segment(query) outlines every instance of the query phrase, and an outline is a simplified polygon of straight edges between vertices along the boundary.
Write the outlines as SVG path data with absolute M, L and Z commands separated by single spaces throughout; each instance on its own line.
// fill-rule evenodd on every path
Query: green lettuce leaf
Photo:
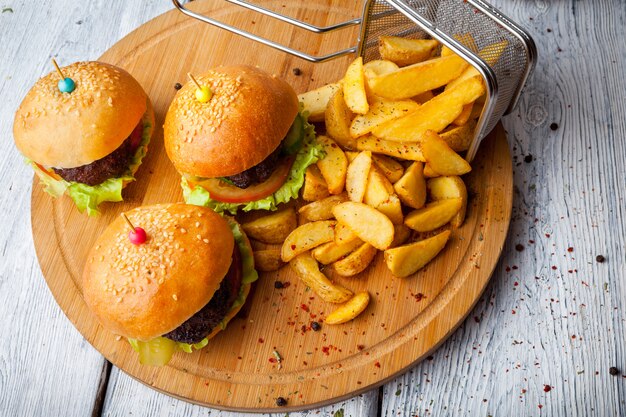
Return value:
M 204 348 L 209 342 L 207 337 L 195 344 L 179 343 L 163 337 L 158 337 L 147 342 L 143 342 L 136 339 L 128 339 L 133 349 L 139 353 L 140 363 L 145 365 L 162 366 L 168 363 L 176 349 L 189 353 Z M 258 279 L 258 274 L 254 267 L 254 260 L 253 255 L 241 229 L 239 224 L 227 217 L 228 222 L 241 255 L 242 265 L 242 284 L 250 284 Z M 229 310 L 229 312 L 245 303 L 245 293 L 242 286 L 238 296 Z M 226 328 L 228 321 L 225 319 L 218 323 L 222 330 Z
M 300 190 L 304 182 L 304 176 L 306 169 L 324 156 L 322 148 L 315 140 L 315 135 L 314 126 L 307 122 L 308 117 L 303 112 L 304 127 L 305 133 L 304 144 L 297 154 L 286 182 L 273 194 L 263 199 L 246 203 L 224 203 L 211 199 L 209 192 L 199 186 L 190 187 L 184 175 L 181 181 L 185 203 L 209 207 L 218 213 L 229 212 L 234 215 L 240 207 L 243 211 L 260 210 L 276 210 L 279 204 L 284 203 L 297 198 Z
M 94 186 L 90 186 L 82 183 L 66 181 L 63 179 L 56 180 L 46 173 L 32 160 L 26 158 L 26 163 L 30 164 L 40 179 L 44 186 L 44 191 L 57 198 L 67 192 L 69 196 L 75 203 L 80 212 L 87 211 L 87 214 L 91 216 L 99 214 L 98 205 L 105 201 L 116 202 L 122 201 L 122 191 L 124 184 L 135 180 L 133 173 L 137 170 L 147 152 L 147 148 L 152 134 L 152 125 L 145 116 L 142 122 L 144 122 L 142 139 L 138 148 L 129 165 L 127 172 L 121 177 L 108 179 L 102 183 Z

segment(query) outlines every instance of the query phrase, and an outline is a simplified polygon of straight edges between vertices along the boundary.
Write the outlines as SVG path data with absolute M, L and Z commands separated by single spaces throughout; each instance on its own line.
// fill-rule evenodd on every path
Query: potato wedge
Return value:
M 410 39 L 401 37 L 389 36 L 381 36 L 379 39 L 379 53 L 383 59 L 395 62 L 398 66 L 404 66 L 414 64 L 426 60 L 430 58 L 434 50 L 438 45 L 437 40 L 427 39 Z
M 364 151 L 369 151 L 407 160 L 420 161 L 424 162 L 425 160 L 418 142 L 397 142 L 380 139 L 371 135 L 367 135 L 356 139 L 358 149 Z
M 469 65 L 462 57 L 455 55 L 436 58 L 408 66 L 402 68 L 394 72 L 378 76 L 370 80 L 369 85 L 371 92 L 377 96 L 394 100 L 406 99 L 443 86 L 460 76 Z
M 390 243 L 390 248 L 399 246 L 403 244 L 408 240 L 411 235 L 411 230 L 406 225 L 402 224 L 394 224 L 394 238 L 391 244 Z
M 376 76 L 386 74 L 398 70 L 399 68 L 397 64 L 388 60 L 383 59 L 379 60 L 374 60 L 364 63 L 364 72 L 371 71 L 372 74 Z
M 423 135 L 421 145 L 424 156 L 431 168 L 437 173 L 441 175 L 462 175 L 471 171 L 471 167 L 469 163 L 450 148 L 444 140 L 440 138 L 438 134 L 429 130 Z
M 340 222 L 338 222 L 335 228 L 334 242 L 339 245 L 345 244 L 357 240 L 361 241 L 356 234 L 349 228 Z
M 329 193 L 335 195 L 341 193 L 344 189 L 348 164 L 348 161 L 344 153 L 338 145 L 333 140 L 326 136 L 321 135 L 316 138 L 321 145 L 326 154 L 324 158 L 320 159 L 317 163 L 319 169 L 327 184 Z
M 414 230 L 420 232 L 426 232 L 434 230 L 446 224 L 458 213 L 462 206 L 463 202 L 461 198 L 453 198 L 435 201 L 428 204 L 423 208 L 415 210 L 407 215 L 404 221 L 405 225 Z
M 435 97 L 432 91 L 428 91 L 423 93 L 422 93 L 412 98 L 413 100 L 414 101 L 421 105 Z
M 393 240 L 394 234 L 394 230 L 393 225 L 389 218 L 377 210 L 365 204 L 351 201 L 339 204 L 333 208 L 333 212 L 337 220 L 345 225 L 349 228 L 362 240 L 381 250 L 387 249 Z
M 345 103 L 343 89 L 341 88 L 337 90 L 328 103 L 325 113 L 325 119 L 326 133 L 344 149 L 352 150 L 356 149 L 356 144 L 355 140 L 350 133 L 350 125 L 353 117 L 352 113 Z
M 275 271 L 279 269 L 286 264 L 281 259 L 281 249 L 264 249 L 262 250 L 255 250 L 253 253 L 255 265 L 255 269 L 259 271 L 266 272 L 270 272 Z
M 426 163 L 424 166 L 423 174 L 425 178 L 433 178 L 438 177 L 441 175 L 439 174 L 433 170 L 430 164 Z
M 389 199 L 390 195 L 394 193 L 394 187 L 384 174 L 374 165 L 370 169 L 365 192 L 363 199 L 364 203 L 376 208 L 385 201 Z
M 363 312 L 367 307 L 370 300 L 369 292 L 359 292 L 344 304 L 332 312 L 325 318 L 324 323 L 333 325 L 345 323 L 351 321 Z
M 264 216 L 250 222 L 241 224 L 242 228 L 249 237 L 265 243 L 274 244 L 282 243 L 285 239 L 297 226 L 297 217 L 294 208 L 288 208 L 283 210 Z
M 298 227 L 289 234 L 285 240 L 281 248 L 281 257 L 284 262 L 288 262 L 300 254 L 318 246 L 324 243 L 334 240 L 334 229 L 337 222 L 330 220 L 321 221 L 306 223 Z
M 372 156 L 372 160 L 375 164 L 387 178 L 391 183 L 395 183 L 402 177 L 404 173 L 404 169 L 402 165 L 398 162 L 386 156 L 373 154 Z
M 345 151 L 345 154 L 348 160 L 348 163 L 350 163 L 358 156 L 359 152 L 355 151 Z
M 365 80 L 363 66 L 363 61 L 362 57 L 358 57 L 348 66 L 342 83 L 343 87 L 344 98 L 347 106 L 352 112 L 359 114 L 366 114 L 369 109 L 369 105 L 365 89 Z
M 330 281 L 319 269 L 318 263 L 312 256 L 310 252 L 305 252 L 293 259 L 289 264 L 301 281 L 315 292 L 323 301 L 333 303 L 343 303 L 347 301 L 352 297 L 353 293 L 349 290 L 341 286 Z
M 298 95 L 298 99 L 303 105 L 303 110 L 308 112 L 308 121 L 313 122 L 323 122 L 325 117 L 325 112 L 329 101 L 336 91 L 341 88 L 341 83 L 331 83 L 316 89 Z
M 342 276 L 346 276 L 347 277 L 356 275 L 366 269 L 377 254 L 378 250 L 368 243 L 363 243 L 360 247 L 344 258 L 333 263 L 333 267 L 336 273 Z
M 375 98 L 370 106 L 368 113 L 356 116 L 352 121 L 350 127 L 350 134 L 355 138 L 369 133 L 377 127 L 391 120 L 399 118 L 417 110 L 420 106 L 412 100 L 403 100 L 393 101 L 379 98 Z
M 329 196 L 328 186 L 319 169 L 316 165 L 310 165 L 305 172 L 305 179 L 303 187 L 302 196 L 303 200 L 308 201 L 315 201 L 320 200 Z
M 468 150 L 474 136 L 474 130 L 476 126 L 476 121 L 470 120 L 466 124 L 449 129 L 447 129 L 439 134 L 442 139 L 456 152 L 462 152 Z
M 362 201 L 366 190 L 368 178 L 372 163 L 371 152 L 367 151 L 362 151 L 348 166 L 345 185 L 348 196 L 351 201 L 358 202 Z
M 348 201 L 347 193 L 340 193 L 342 194 L 327 197 L 323 199 L 315 201 L 301 207 L 298 211 L 298 213 L 309 221 L 316 221 L 332 219 L 334 217 L 332 213 L 332 208 L 336 205 L 342 202 Z
M 373 130 L 375 136 L 383 139 L 404 142 L 410 142 L 419 141 L 426 130 L 432 130 L 439 133 L 461 114 L 464 105 L 473 102 L 483 94 L 485 90 L 482 80 L 477 76 L 462 83 L 456 88 L 445 91 L 422 105 L 419 110 L 401 118 L 393 120 Z
M 466 124 L 469 120 L 473 109 L 474 104 L 473 102 L 463 106 L 463 109 L 460 115 L 454 120 L 453 120 L 452 124 L 456 126 L 462 126 Z
M 423 207 L 426 201 L 426 183 L 423 172 L 423 162 L 413 162 L 406 170 L 404 174 L 393 186 L 394 189 L 401 201 L 408 206 L 417 209 Z
M 489 65 L 493 66 L 499 59 L 502 53 L 508 45 L 508 41 L 502 40 L 503 41 L 488 45 L 479 51 L 478 53 Z M 478 71 L 472 66 L 468 66 L 458 78 L 452 81 L 446 86 L 446 90 L 454 88 L 463 82 L 471 78 L 479 76 L 482 81 L 482 77 Z
M 394 225 L 401 224 L 403 223 L 403 215 L 401 203 L 397 195 L 392 193 L 386 200 L 375 207 L 376 209 L 387 216 Z
M 338 244 L 334 242 L 329 242 L 315 248 L 312 252 L 313 257 L 320 263 L 324 265 L 327 265 L 337 261 L 359 248 L 364 243 L 359 239 L 357 238 L 346 243 Z
M 413 274 L 422 268 L 429 262 L 438 255 L 445 246 L 450 236 L 450 230 L 445 231 L 428 239 L 427 239 L 407 245 L 389 249 L 384 252 L 384 258 L 387 266 L 393 274 L 398 277 L 406 277 Z
M 431 199 L 435 201 L 453 198 L 461 198 L 462 202 L 461 207 L 456 215 L 451 219 L 450 223 L 453 228 L 458 228 L 463 224 L 466 214 L 468 195 L 466 186 L 463 180 L 457 176 L 441 176 L 441 177 L 429 179 L 427 183 L 427 188 L 429 192 Z

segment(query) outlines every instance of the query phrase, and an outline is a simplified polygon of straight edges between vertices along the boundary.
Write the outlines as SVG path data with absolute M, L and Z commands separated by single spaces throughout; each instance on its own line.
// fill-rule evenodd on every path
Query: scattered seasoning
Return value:
M 300 68 L 296 67 L 292 69 L 292 71 L 294 75 L 298 76 L 301 75 L 302 72 Z
M 273 350 L 273 352 L 272 352 L 275 358 L 277 363 L 278 363 L 278 368 L 279 370 L 282 369 L 282 358 L 278 352 L 277 350 Z
M 597 255 L 596 258 L 596 262 L 601 263 L 605 262 L 606 258 L 602 255 Z
M 618 368 L 613 366 L 609 368 L 609 374 L 613 376 L 615 376 L 619 374 L 620 372 Z
M 551 122 L 550 128 L 552 131 L 556 131 L 558 128 L 559 127 L 558 124 L 553 122 L 552 124 Z
M 280 397 L 276 398 L 276 405 L 280 407 L 286 406 L 288 402 L 286 401 L 288 400 L 283 397 Z
M 311 322 L 311 328 L 312 330 L 317 332 L 317 331 L 321 330 L 321 326 L 319 322 L 315 321 Z
M 547 385 L 544 385 L 543 391 L 546 392 L 546 393 L 551 391 L 551 386 L 546 384 Z
M 574 251 L 574 248 L 572 247 L 568 247 L 567 251 L 571 253 L 572 252 Z
M 280 289 L 284 288 L 284 286 L 283 282 L 279 281 L 275 281 L 274 284 L 274 288 L 276 289 Z
M 515 245 L 515 249 L 519 252 L 521 252 L 525 249 L 524 245 L 518 243 L 518 244 Z
M 177 82 L 174 86 L 174 87 L 176 90 L 180 90 L 182 88 L 182 84 Z
M 8 7 L 4 7 L 6 8 L 2 8 L 2 12 L 0 13 L 12 13 L 14 12 L 12 8 Z
M 533 160 L 533 155 L 531 154 L 529 154 L 524 157 L 524 162 L 529 163 L 531 163 Z
M 333 414 L 333 417 L 344 417 L 344 409 L 342 408 L 338 410 Z

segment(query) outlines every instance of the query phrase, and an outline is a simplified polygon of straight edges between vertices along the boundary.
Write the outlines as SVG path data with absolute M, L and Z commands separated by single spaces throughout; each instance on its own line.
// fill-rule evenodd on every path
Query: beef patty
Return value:
M 221 283 L 219 288 L 208 303 L 199 311 L 177 328 L 163 336 L 177 342 L 192 344 L 200 342 L 217 327 L 227 314 L 238 295 L 240 290 L 242 277 L 242 266 L 241 255 L 236 243 L 232 255 L 232 262 L 229 270 Z
M 83 183 L 92 186 L 100 184 L 110 178 L 119 177 L 127 171 L 131 160 L 140 143 L 143 130 L 143 122 L 140 120 L 139 124 L 135 128 L 129 137 L 114 151 L 110 154 L 89 164 L 73 168 L 53 168 L 54 172 L 67 181 Z
M 236 186 L 240 188 L 247 188 L 252 185 L 266 181 L 270 177 L 277 167 L 280 161 L 282 146 L 280 146 L 261 162 L 258 164 L 240 173 L 225 178 L 232 182 Z

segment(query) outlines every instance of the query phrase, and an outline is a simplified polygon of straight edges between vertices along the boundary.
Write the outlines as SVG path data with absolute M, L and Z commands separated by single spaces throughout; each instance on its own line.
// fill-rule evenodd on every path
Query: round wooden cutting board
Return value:
M 322 302 L 286 267 L 274 273 L 263 273 L 243 312 L 201 352 L 176 354 L 168 366 L 160 368 L 142 366 L 128 343 L 100 327 L 84 303 L 81 294 L 81 276 L 87 252 L 104 229 L 117 215 L 138 205 L 182 201 L 179 178 L 164 152 L 161 126 L 177 82 L 185 83 L 187 72 L 200 73 L 215 65 L 241 63 L 256 65 L 289 81 L 299 93 L 340 79 L 353 56 L 323 64 L 311 64 L 171 11 L 143 25 L 111 48 L 100 59 L 123 67 L 139 80 L 153 101 L 158 124 L 147 158 L 137 174 L 137 181 L 125 188 L 125 202 L 101 205 L 102 216 L 92 218 L 78 212 L 68 197 L 54 200 L 44 193 L 37 180 L 33 180 L 32 221 L 35 246 L 44 277 L 61 308 L 83 336 L 111 362 L 136 379 L 171 395 L 215 408 L 243 411 L 276 411 L 276 397 L 288 399 L 285 411 L 322 406 L 362 392 L 393 378 L 435 349 L 465 318 L 485 288 L 504 244 L 511 213 L 512 191 L 512 164 L 504 131 L 499 125 L 483 143 L 471 173 L 465 177 L 471 195 L 465 225 L 455 231 L 443 252 L 423 270 L 405 280 L 391 276 L 380 254 L 365 272 L 353 278 L 342 278 L 327 270 L 329 276 L 355 292 L 367 289 L 374 300 L 360 318 L 340 326 L 322 325 L 321 331 L 311 331 L 310 322 L 321 321 L 336 306 Z M 292 46 L 320 54 L 355 44 L 357 27 L 324 36 L 309 34 L 221 1 L 197 1 L 190 4 L 193 9 Z M 328 25 L 359 15 L 359 10 L 340 5 L 340 0 L 326 0 L 290 6 L 270 1 L 265 6 L 319 25 Z M 291 284 L 284 289 L 274 289 L 276 279 Z M 280 352 L 282 367 L 273 361 L 273 351 Z M 294 68 L 300 68 L 300 75 L 294 75 Z

